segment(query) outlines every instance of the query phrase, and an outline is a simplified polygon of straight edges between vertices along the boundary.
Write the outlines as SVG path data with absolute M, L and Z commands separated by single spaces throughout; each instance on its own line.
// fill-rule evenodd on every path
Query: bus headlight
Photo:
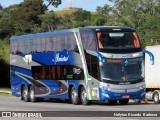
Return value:
M 100 84 L 100 88 L 104 90 L 111 91 L 111 89 L 108 84 Z
M 145 84 L 143 85 L 141 85 L 137 86 L 137 89 L 144 89 L 145 88 Z

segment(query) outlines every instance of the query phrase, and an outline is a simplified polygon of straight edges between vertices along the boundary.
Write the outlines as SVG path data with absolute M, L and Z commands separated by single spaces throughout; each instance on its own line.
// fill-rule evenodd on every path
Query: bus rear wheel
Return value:
M 22 89 L 21 99 L 25 101 L 25 102 L 29 102 L 30 98 L 29 100 L 29 93 L 27 89 L 26 90 L 25 85 Z
M 125 105 L 128 104 L 129 100 L 119 100 L 119 102 L 121 105 Z
M 78 94 L 75 89 L 76 88 L 72 87 L 70 95 L 71 95 L 71 99 L 70 97 L 71 101 L 71 103 L 75 105 L 78 105 L 79 103 L 79 99 Z
M 91 101 L 87 99 L 87 95 L 86 90 L 84 87 L 82 87 L 80 96 L 81 100 L 81 103 L 84 105 L 90 105 L 91 103 Z
M 30 95 L 29 97 L 31 102 L 37 102 L 38 99 L 35 97 L 35 91 L 33 86 L 30 87 L 30 93 L 29 91 Z

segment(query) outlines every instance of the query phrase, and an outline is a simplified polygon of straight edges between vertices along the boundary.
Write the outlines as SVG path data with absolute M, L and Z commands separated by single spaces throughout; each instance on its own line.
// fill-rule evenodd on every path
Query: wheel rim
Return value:
M 34 99 L 34 91 L 32 89 L 30 92 L 30 98 L 33 99 Z
M 28 93 L 26 89 L 24 88 L 23 96 L 25 100 L 26 98 L 27 100 L 27 95 Z
M 73 89 L 71 96 L 72 94 L 72 101 L 76 101 L 77 95 L 76 91 L 74 90 Z
M 154 101 L 157 102 L 159 101 L 159 97 L 158 94 L 155 94 L 154 97 Z

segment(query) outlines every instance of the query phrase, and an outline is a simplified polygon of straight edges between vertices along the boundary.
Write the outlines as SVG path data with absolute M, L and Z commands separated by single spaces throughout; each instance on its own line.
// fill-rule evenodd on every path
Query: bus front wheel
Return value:
M 72 87 L 70 95 L 71 95 L 71 103 L 75 105 L 79 104 L 79 99 L 78 94 L 75 89 L 76 88 Z
M 27 89 L 26 90 L 25 85 L 22 89 L 22 95 L 21 96 L 23 97 L 21 97 L 25 102 L 29 102 L 29 93 Z
M 91 101 L 88 100 L 87 97 L 86 89 L 83 87 L 82 87 L 80 96 L 81 100 L 81 102 L 83 105 L 87 105 L 91 104 Z

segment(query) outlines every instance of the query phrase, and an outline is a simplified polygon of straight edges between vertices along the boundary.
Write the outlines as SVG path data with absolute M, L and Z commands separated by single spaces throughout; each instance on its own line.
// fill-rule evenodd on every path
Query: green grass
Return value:
M 12 96 L 9 92 L 12 90 L 9 88 L 0 88 L 0 96 Z
M 1 90 L 4 91 L 10 91 L 12 89 L 8 88 L 0 88 L 0 92 Z
M 61 16 L 63 16 L 65 14 L 70 14 L 68 15 L 73 14 L 71 13 L 78 11 L 76 10 L 72 9 L 74 10 L 65 10 L 55 11 L 55 13 Z
M 66 14 L 70 15 L 75 12 L 79 10 L 75 9 L 68 9 L 70 10 L 66 10 L 54 11 L 57 15 L 62 16 L 64 16 Z M 91 12 L 92 15 L 93 13 L 93 15 L 97 13 L 95 12 Z

